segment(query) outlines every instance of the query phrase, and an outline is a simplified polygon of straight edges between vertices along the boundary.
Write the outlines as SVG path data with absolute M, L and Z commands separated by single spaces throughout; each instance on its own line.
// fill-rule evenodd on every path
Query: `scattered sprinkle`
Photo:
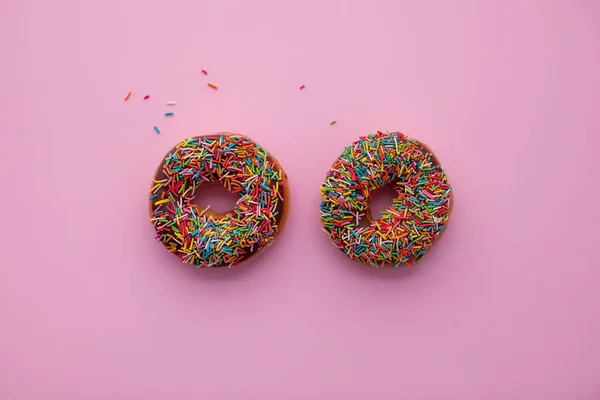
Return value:
M 146 95 L 145 97 L 144 95 L 144 100 L 146 100 L 150 98 L 150 95 Z
M 305 88 L 305 85 L 304 84 L 300 86 L 299 89 L 301 90 Z
M 160 134 L 160 131 L 158 127 L 156 126 L 154 126 L 154 131 L 155 129 L 156 133 Z
M 218 86 L 209 82 L 208 85 L 210 87 L 214 89 L 218 89 Z
M 131 97 L 132 93 L 131 91 L 129 92 L 128 92 L 124 99 L 126 101 Z
M 172 106 L 173 106 L 177 104 L 173 101 L 169 101 L 165 103 L 167 104 L 165 105 Z
M 204 69 L 201 70 L 204 75 L 208 75 L 207 71 Z
M 172 112 L 167 112 L 163 115 L 168 116 L 172 116 L 175 114 Z
M 337 121 L 335 120 L 333 120 L 328 124 L 333 125 L 337 123 Z
M 345 148 L 341 155 L 333 164 L 320 188 L 322 199 L 320 211 L 323 228 L 337 247 L 352 259 L 377 267 L 391 264 L 395 267 L 409 265 L 421 260 L 426 252 L 435 242 L 446 227 L 450 212 L 451 188 L 444 170 L 435 161 L 431 154 L 418 142 L 399 132 L 379 132 L 361 138 Z M 371 221 L 367 215 L 370 211 L 368 202 L 372 192 L 389 184 L 393 184 L 397 193 L 390 208 L 382 212 L 379 220 Z
M 166 157 L 161 165 L 150 190 L 150 201 L 153 212 L 151 219 L 157 234 L 156 238 L 171 252 L 178 256 L 183 262 L 202 267 L 224 267 L 236 265 L 272 242 L 278 232 L 283 210 L 284 180 L 283 172 L 263 147 L 246 137 L 238 135 L 213 135 L 205 137 L 195 137 L 186 139 L 177 145 Z M 240 197 L 232 213 L 219 217 L 192 204 L 197 188 L 208 182 L 219 184 Z

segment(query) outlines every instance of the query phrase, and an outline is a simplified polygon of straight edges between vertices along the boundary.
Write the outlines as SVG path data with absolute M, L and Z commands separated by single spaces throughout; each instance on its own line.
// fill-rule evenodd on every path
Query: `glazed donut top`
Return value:
M 451 188 L 445 173 L 430 150 L 418 142 L 399 132 L 380 132 L 361 138 L 347 147 L 331 167 L 321 188 L 321 219 L 324 229 L 335 245 L 351 258 L 373 266 L 408 265 L 420 260 L 428 249 L 445 228 L 449 217 L 451 205 Z M 372 191 L 393 183 L 397 194 L 390 208 L 382 212 L 379 220 L 373 221 L 370 216 L 368 201 Z
M 169 251 L 174 253 L 184 262 L 201 267 L 233 266 L 246 259 L 260 250 L 274 239 L 283 221 L 286 177 L 279 165 L 263 147 L 245 136 L 236 134 L 218 134 L 209 136 L 188 138 L 181 142 L 168 154 L 158 170 L 150 194 L 150 217 L 157 233 L 157 238 Z M 192 203 L 197 187 L 208 183 L 217 183 L 240 197 L 234 209 L 226 213 L 215 213 L 208 209 L 202 210 Z

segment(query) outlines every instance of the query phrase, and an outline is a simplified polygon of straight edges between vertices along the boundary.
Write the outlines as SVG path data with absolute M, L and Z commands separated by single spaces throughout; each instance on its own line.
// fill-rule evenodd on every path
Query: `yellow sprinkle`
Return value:
M 155 183 L 162 183 L 167 181 L 167 179 L 159 180 L 153 180 L 155 179 L 151 180 Z
M 155 201 L 155 206 L 166 203 L 170 202 L 170 199 L 163 199 L 165 200 L 160 200 L 156 202 Z

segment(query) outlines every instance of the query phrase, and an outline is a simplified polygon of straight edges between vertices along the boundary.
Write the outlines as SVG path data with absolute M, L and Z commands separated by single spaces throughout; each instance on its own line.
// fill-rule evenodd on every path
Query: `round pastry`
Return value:
M 156 172 L 150 192 L 150 219 L 155 228 L 158 240 L 171 252 L 178 256 L 183 262 L 202 267 L 232 267 L 248 259 L 271 244 L 283 227 L 289 206 L 288 184 L 287 177 L 280 165 L 262 146 L 242 134 L 220 133 L 212 135 L 188 138 L 181 142 L 168 153 Z M 240 196 L 233 210 L 222 213 L 197 207 L 192 201 L 202 186 L 209 184 L 219 184 L 232 193 Z
M 452 191 L 446 175 L 438 160 L 429 148 L 417 141 L 399 132 L 377 132 L 359 140 L 346 147 L 327 173 L 321 188 L 322 201 L 320 207 L 323 227 L 335 246 L 352 259 L 377 267 L 388 267 L 409 266 L 421 260 L 427 251 L 445 231 L 453 203 Z M 373 191 L 390 184 L 394 185 L 396 195 L 390 208 L 382 212 L 380 219 L 374 220 L 369 209 L 369 198 Z

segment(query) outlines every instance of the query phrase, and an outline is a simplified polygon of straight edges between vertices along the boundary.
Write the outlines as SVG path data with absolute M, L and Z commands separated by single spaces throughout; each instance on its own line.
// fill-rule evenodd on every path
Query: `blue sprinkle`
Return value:
M 156 126 L 154 126 L 154 131 L 155 129 L 156 133 L 160 134 L 160 131 L 158 127 Z

